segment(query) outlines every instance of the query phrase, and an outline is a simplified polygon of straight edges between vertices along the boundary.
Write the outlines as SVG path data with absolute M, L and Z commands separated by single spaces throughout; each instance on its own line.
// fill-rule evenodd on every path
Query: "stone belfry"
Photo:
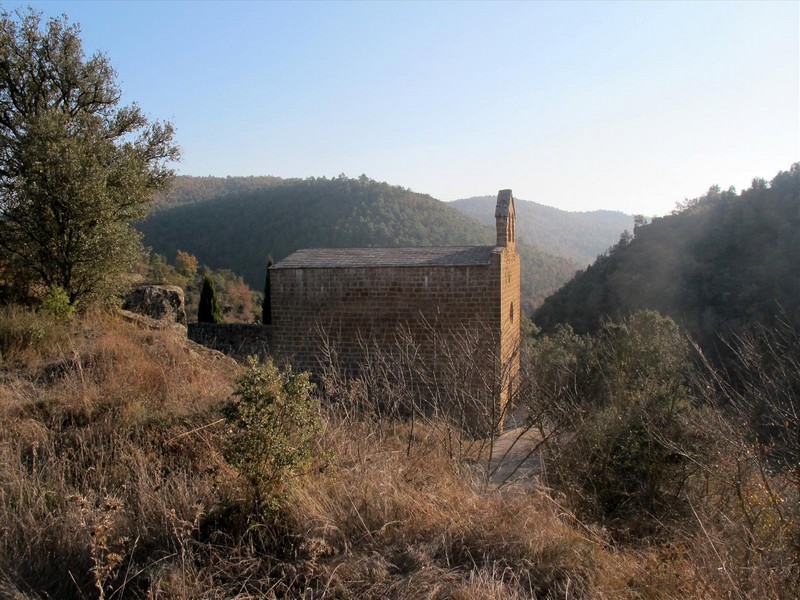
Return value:
M 495 214 L 496 224 L 496 246 L 503 247 L 513 246 L 515 243 L 515 209 L 512 191 L 509 189 L 499 191 L 497 201 Z

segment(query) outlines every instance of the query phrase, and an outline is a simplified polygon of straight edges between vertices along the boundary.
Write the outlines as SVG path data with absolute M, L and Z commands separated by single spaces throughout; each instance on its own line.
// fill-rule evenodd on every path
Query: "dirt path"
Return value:
M 492 455 L 488 465 L 490 486 L 495 487 L 506 485 L 511 485 L 527 487 L 536 485 L 540 479 L 542 465 L 539 453 L 536 447 L 541 439 L 538 431 L 527 425 L 524 414 L 518 412 L 509 416 L 504 433 L 495 440 L 492 450 Z

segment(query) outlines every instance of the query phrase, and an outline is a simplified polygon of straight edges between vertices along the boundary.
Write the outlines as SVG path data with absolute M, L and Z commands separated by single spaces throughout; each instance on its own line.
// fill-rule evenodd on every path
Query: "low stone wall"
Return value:
M 269 355 L 270 351 L 272 334 L 271 327 L 259 324 L 230 324 L 188 323 L 188 338 L 197 343 L 221 352 L 238 360 L 242 360 L 251 355 L 255 355 L 262 359 Z

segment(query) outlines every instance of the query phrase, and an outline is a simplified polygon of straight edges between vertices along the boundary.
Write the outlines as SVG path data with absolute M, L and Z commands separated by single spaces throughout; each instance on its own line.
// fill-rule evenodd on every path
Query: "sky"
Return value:
M 178 2 L 5 2 L 6 11 L 29 4 L 49 17 L 64 14 L 79 24 L 86 54 L 104 51 L 117 71 L 124 103 L 137 102 L 151 119 L 172 121 L 183 153 L 176 172 L 186 175 L 358 176 L 363 174 L 447 201 L 513 188 L 515 197 L 573 211 L 606 209 L 653 216 L 669 213 L 677 202 L 702 195 L 710 186 L 747 188 L 754 177 L 770 178 L 800 160 L 800 2 Z

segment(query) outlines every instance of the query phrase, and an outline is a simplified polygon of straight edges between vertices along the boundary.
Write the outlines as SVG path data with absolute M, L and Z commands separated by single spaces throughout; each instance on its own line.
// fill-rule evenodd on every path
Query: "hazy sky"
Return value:
M 509 186 L 517 197 L 569 210 L 614 209 L 649 215 L 668 213 L 677 201 L 703 194 L 710 185 L 747 187 L 754 176 L 770 178 L 800 159 L 800 2 L 617 2 L 432 2 L 279 2 L 31 2 L 47 15 L 66 14 L 81 26 L 86 51 L 105 51 L 118 72 L 126 102 L 137 101 L 151 118 L 172 120 L 184 155 L 177 171 L 189 175 L 368 176 L 446 200 L 488 194 Z M 4 2 L 6 10 L 29 3 Z

